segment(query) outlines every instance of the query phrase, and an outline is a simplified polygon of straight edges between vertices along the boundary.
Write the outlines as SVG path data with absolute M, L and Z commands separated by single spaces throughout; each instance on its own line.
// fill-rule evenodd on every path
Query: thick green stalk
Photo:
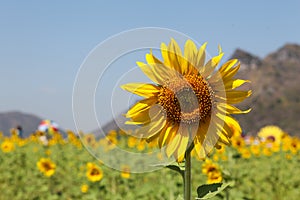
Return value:
M 191 160 L 191 151 L 193 150 L 194 146 L 194 145 L 193 141 L 190 141 L 187 149 L 185 153 L 185 163 L 184 178 L 184 200 L 191 200 L 191 167 L 192 169 Z
M 190 148 L 188 148 L 185 154 L 185 163 L 184 180 L 184 200 L 191 200 L 191 156 L 191 152 Z

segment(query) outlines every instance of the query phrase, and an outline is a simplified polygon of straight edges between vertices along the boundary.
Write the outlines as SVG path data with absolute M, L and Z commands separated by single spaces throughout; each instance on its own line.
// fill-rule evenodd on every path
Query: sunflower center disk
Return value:
M 187 75 L 181 78 L 176 78 L 165 82 L 160 91 L 158 98 L 159 103 L 164 109 L 169 120 L 175 123 L 183 123 L 187 124 L 196 123 L 203 120 L 210 115 L 212 107 L 212 99 L 213 93 L 210 87 L 206 81 L 202 77 L 198 75 Z

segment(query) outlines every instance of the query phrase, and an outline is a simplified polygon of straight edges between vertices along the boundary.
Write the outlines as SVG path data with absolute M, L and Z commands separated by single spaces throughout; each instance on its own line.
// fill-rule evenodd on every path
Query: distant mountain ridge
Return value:
M 17 126 L 21 126 L 23 130 L 24 135 L 22 136 L 26 137 L 31 133 L 36 130 L 38 126 L 42 119 L 39 117 L 32 114 L 25 113 L 17 111 L 11 111 L 9 112 L 4 112 L 0 113 L 0 131 L 2 131 L 5 135 L 9 135 L 10 134 L 10 130 L 11 128 L 15 128 Z
M 243 116 L 237 116 L 246 133 L 254 134 L 263 126 L 272 124 L 280 126 L 285 131 L 292 135 L 300 135 L 300 123 L 297 123 L 300 119 L 300 45 L 294 44 L 287 44 L 272 53 L 271 53 L 262 59 L 248 53 L 242 53 L 237 50 L 232 56 L 232 58 L 236 58 L 240 60 L 241 64 L 241 69 L 238 73 L 237 77 L 247 79 L 251 81 L 251 87 L 253 94 L 250 98 L 243 103 L 240 107 L 247 108 L 251 107 L 252 111 L 248 114 Z

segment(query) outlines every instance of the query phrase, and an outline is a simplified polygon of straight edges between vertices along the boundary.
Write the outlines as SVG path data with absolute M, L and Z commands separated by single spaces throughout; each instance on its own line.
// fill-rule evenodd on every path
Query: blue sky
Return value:
M 236 48 L 240 48 L 262 57 L 275 50 L 287 43 L 300 43 L 300 30 L 299 26 L 300 14 L 300 1 L 255 1 L 198 1 L 181 2 L 171 1 L 112 1 L 1 1 L 0 6 L 0 24 L 1 28 L 0 35 L 0 111 L 18 110 L 35 114 L 44 118 L 49 118 L 58 122 L 62 126 L 66 128 L 75 129 L 72 114 L 72 91 L 77 72 L 84 59 L 95 46 L 109 37 L 123 31 L 135 28 L 148 27 L 159 27 L 173 29 L 183 33 L 189 36 L 200 43 L 208 41 L 208 52 L 217 52 L 217 45 L 221 44 L 228 58 Z M 86 131 L 95 129 L 94 125 L 87 122 L 83 129 Z M 142 60 L 143 56 L 135 59 Z M 99 113 L 104 113 L 108 110 L 104 110 Z M 103 120 L 108 121 L 109 117 Z

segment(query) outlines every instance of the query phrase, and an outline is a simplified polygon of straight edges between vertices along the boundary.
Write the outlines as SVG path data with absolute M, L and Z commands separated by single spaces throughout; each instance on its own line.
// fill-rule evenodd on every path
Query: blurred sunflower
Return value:
M 203 158 L 212 151 L 213 147 L 218 147 L 219 143 L 230 144 L 229 138 L 233 135 L 233 130 L 241 130 L 239 123 L 230 114 L 237 114 L 246 113 L 251 110 L 242 111 L 232 105 L 240 102 L 251 95 L 251 91 L 234 90 L 248 81 L 233 78 L 239 69 L 240 65 L 236 59 L 230 60 L 218 68 L 218 66 L 223 55 L 221 48 L 219 48 L 219 54 L 205 63 L 206 55 L 205 51 L 206 43 L 198 49 L 194 43 L 190 40 L 186 41 L 183 55 L 176 41 L 172 39 L 168 46 L 162 42 L 161 46 L 162 62 L 150 52 L 146 57 L 147 63 L 137 62 L 137 64 L 141 69 L 155 84 L 135 83 L 131 83 L 120 86 L 125 90 L 145 98 L 131 107 L 126 114 L 126 117 L 132 119 L 126 124 L 133 124 L 142 126 L 136 133 L 141 137 L 145 137 L 149 141 L 157 139 L 160 148 L 165 147 L 166 153 L 169 158 L 172 154 L 176 158 L 178 162 L 182 161 L 186 150 L 193 143 L 199 158 Z
M 81 185 L 81 192 L 83 193 L 87 193 L 89 188 L 90 187 L 86 184 L 82 184 L 84 185 Z
M 260 129 L 259 133 L 258 131 L 258 136 L 264 141 L 268 143 L 269 142 L 273 143 L 280 144 L 283 136 L 285 135 L 283 131 L 279 127 L 271 125 L 272 126 L 266 126 Z
M 217 171 L 219 171 L 219 169 L 218 165 L 213 163 L 211 160 L 207 159 L 206 158 L 205 163 L 202 164 L 202 173 L 207 175 L 207 174 Z
M 207 184 L 219 183 L 222 182 L 223 179 L 222 174 L 222 173 L 218 171 L 208 174 L 207 179 Z
M 7 153 L 13 151 L 15 148 L 14 143 L 10 141 L 5 141 L 1 144 L 1 148 L 4 153 Z
M 211 162 L 213 161 L 206 159 L 202 166 L 202 173 L 206 175 L 207 175 L 207 182 L 208 184 L 217 183 L 221 182 L 223 178 L 222 179 L 222 174 L 218 165 Z
M 123 166 L 122 169 L 121 173 L 121 177 L 126 179 L 130 178 L 130 170 L 129 166 Z
M 44 175 L 48 177 L 52 176 L 55 172 L 56 166 L 49 158 L 42 158 L 37 162 L 37 166 L 39 170 L 43 173 L 44 173 Z
M 88 179 L 89 180 L 93 182 L 95 182 L 100 181 L 103 177 L 103 173 L 100 167 L 93 163 L 89 163 L 91 162 L 87 163 L 87 170 L 86 175 Z

